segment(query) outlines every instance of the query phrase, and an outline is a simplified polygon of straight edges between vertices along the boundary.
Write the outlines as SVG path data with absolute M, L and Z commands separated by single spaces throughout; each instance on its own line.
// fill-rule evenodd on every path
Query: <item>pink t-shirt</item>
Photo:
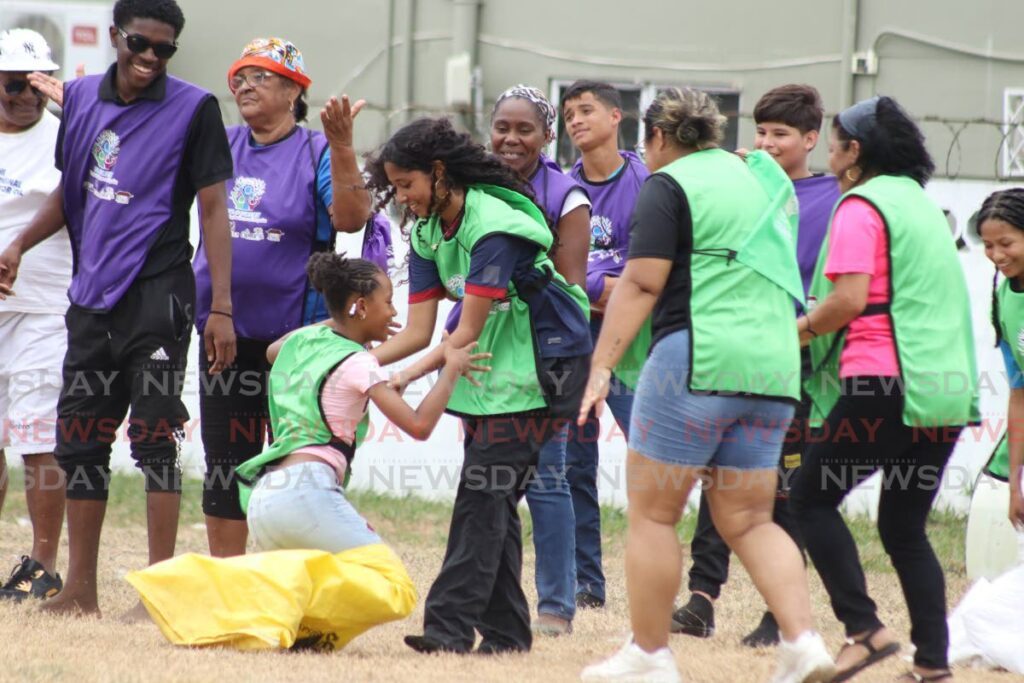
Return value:
M 857 197 L 851 197 L 841 203 L 834 216 L 829 236 L 829 251 L 824 274 L 832 281 L 843 274 L 867 274 L 872 276 L 869 283 L 868 304 L 889 302 L 889 270 L 887 237 L 883 219 L 870 203 Z M 849 324 L 845 345 L 840 358 L 840 377 L 869 376 L 899 377 L 899 365 L 889 316 L 885 314 L 858 317 Z
M 347 359 L 328 377 L 321 394 L 321 405 L 332 434 L 349 444 L 354 441 L 356 429 L 368 409 L 368 392 L 370 388 L 386 379 L 376 358 L 368 352 L 358 352 Z M 339 482 L 343 481 L 347 465 L 345 457 L 334 448 L 327 446 L 306 446 L 295 452 L 313 455 L 323 460 L 335 469 Z

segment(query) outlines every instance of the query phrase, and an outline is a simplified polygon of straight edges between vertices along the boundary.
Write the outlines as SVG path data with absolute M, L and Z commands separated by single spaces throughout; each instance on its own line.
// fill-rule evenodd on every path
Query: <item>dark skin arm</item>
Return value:
M 14 294 L 13 285 L 17 276 L 23 254 L 41 242 L 55 234 L 66 225 L 63 210 L 63 186 L 61 181 L 46 199 L 29 224 L 0 255 L 0 301 Z
M 1010 398 L 1008 414 L 1009 477 L 1010 495 L 1009 518 L 1016 529 L 1024 532 L 1024 495 L 1021 488 L 1021 472 L 1024 465 L 1024 389 L 1012 389 Z
M 815 307 L 814 311 L 797 319 L 797 325 L 801 345 L 807 345 L 814 336 L 834 332 L 843 328 L 863 312 L 867 303 L 871 275 L 856 273 L 840 275 L 836 278 L 834 291 Z M 809 324 L 813 334 L 808 329 Z
M 364 99 L 350 105 L 348 95 L 343 95 L 340 102 L 332 96 L 320 113 L 325 135 L 329 141 L 330 149 L 333 203 L 330 209 L 332 225 L 336 231 L 351 233 L 357 232 L 363 228 L 371 213 L 370 193 L 365 189 L 365 182 L 359 169 L 353 144 L 353 121 L 365 104 Z
M 443 368 L 439 379 L 418 407 L 414 409 L 403 399 L 400 392 L 387 383 L 379 383 L 370 389 L 369 396 L 389 421 L 415 439 L 422 440 L 428 439 L 441 417 L 460 375 L 467 371 L 474 361 L 486 358 L 490 354 L 471 354 L 475 342 L 460 348 L 449 343 L 443 345 L 444 351 Z
M 199 189 L 198 198 L 202 213 L 203 244 L 209 265 L 212 290 L 211 311 L 204 332 L 204 345 L 210 367 L 209 374 L 218 374 L 233 363 L 236 353 L 236 340 L 232 317 L 231 280 L 231 265 L 232 247 L 227 213 L 225 183 L 221 182 Z M 226 315 L 211 312 L 216 311 Z
M 399 384 L 403 386 L 438 369 L 445 364 L 445 350 L 447 346 L 461 348 L 478 340 L 490 311 L 492 299 L 470 294 L 466 294 L 463 300 L 463 307 L 458 326 L 449 337 L 407 369 L 399 373 Z M 477 380 L 467 373 L 466 377 L 472 383 L 479 386 Z M 412 306 L 410 312 L 410 327 L 412 324 Z
M 569 283 L 585 287 L 590 237 L 590 212 L 588 206 L 581 206 L 574 209 L 560 219 L 557 228 L 559 245 L 553 259 L 555 268 Z

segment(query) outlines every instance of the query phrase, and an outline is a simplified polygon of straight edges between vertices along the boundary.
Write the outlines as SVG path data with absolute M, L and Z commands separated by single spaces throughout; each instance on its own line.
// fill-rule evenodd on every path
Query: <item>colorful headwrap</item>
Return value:
M 294 44 L 276 37 L 254 39 L 244 48 L 240 57 L 230 68 L 228 74 L 229 82 L 241 68 L 248 66 L 258 66 L 289 79 L 300 85 L 304 89 L 308 88 L 312 82 L 306 73 L 302 54 Z
M 534 87 L 519 84 L 506 90 L 497 98 L 492 115 L 496 112 L 499 105 L 505 100 L 513 98 L 527 100 L 535 106 L 544 124 L 546 132 L 550 135 L 554 134 L 557 117 L 557 111 L 541 90 Z

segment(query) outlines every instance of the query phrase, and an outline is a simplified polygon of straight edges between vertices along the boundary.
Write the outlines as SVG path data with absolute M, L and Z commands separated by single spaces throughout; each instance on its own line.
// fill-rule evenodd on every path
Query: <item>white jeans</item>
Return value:
M 251 495 L 247 515 L 249 531 L 260 550 L 299 549 L 321 550 L 334 553 L 361 546 L 383 542 L 376 533 L 346 499 L 332 467 L 326 463 L 304 462 L 269 472 L 258 480 Z

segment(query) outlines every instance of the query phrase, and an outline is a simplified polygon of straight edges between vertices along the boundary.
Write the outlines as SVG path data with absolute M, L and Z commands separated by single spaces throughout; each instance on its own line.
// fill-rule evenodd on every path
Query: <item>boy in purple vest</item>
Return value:
M 22 253 L 67 225 L 75 260 L 67 313 L 68 349 L 63 368 L 64 385 L 59 403 L 56 457 L 65 473 L 70 564 L 64 591 L 43 606 L 50 612 L 99 613 L 96 582 L 99 541 L 108 496 L 110 452 L 117 428 L 131 409 L 128 431 L 132 454 L 146 481 L 150 564 L 173 556 L 181 492 L 178 446 L 188 414 L 180 398 L 194 309 L 195 285 L 190 261 L 189 210 L 197 194 L 203 215 L 203 242 L 211 272 L 212 304 L 204 340 L 211 373 L 218 373 L 233 361 L 235 346 L 230 293 L 230 243 L 224 181 L 232 177 L 232 160 L 217 101 L 211 94 L 166 74 L 167 63 L 175 51 L 185 18 L 174 0 L 117 0 L 109 35 L 118 57 L 105 75 L 80 78 L 68 83 L 63 94 L 64 114 L 56 146 L 56 165 L 63 173 L 62 181 L 25 230 L 0 257 L 0 296 L 10 293 Z
M 591 303 L 591 332 L 595 343 L 599 334 L 605 305 L 624 267 L 629 243 L 630 220 L 639 190 L 649 173 L 643 162 L 634 153 L 619 151 L 618 130 L 622 117 L 620 94 L 610 84 L 591 81 L 576 81 L 564 92 L 561 105 L 566 129 L 582 155 L 569 174 L 591 197 L 591 239 L 585 288 Z M 605 602 L 605 582 L 601 559 L 600 512 L 597 489 L 599 421 L 594 416 L 581 429 L 571 424 L 566 446 L 566 474 L 572 496 L 576 522 L 576 540 L 577 606 L 584 608 L 602 607 Z M 621 431 L 628 434 L 633 394 L 613 375 L 607 403 Z
M 818 141 L 823 114 L 823 106 L 818 90 L 808 85 L 784 85 L 771 90 L 760 99 L 754 109 L 756 129 L 755 148 L 766 151 L 777 161 L 793 182 L 798 200 L 800 214 L 797 247 L 798 261 L 806 295 L 828 226 L 832 210 L 839 198 L 839 188 L 834 176 L 810 173 L 809 158 Z M 714 603 L 727 579 L 730 551 L 715 529 L 706 500 L 702 495 L 695 534 L 691 545 L 692 565 L 689 576 L 690 601 L 673 614 L 672 631 L 698 637 L 710 637 L 714 631 Z M 779 473 L 779 485 L 773 519 L 803 548 L 795 522 L 788 510 L 788 489 L 804 446 L 810 400 L 805 396 L 784 444 Z M 751 647 L 775 645 L 779 642 L 778 626 L 771 612 L 766 611 L 759 625 L 741 641 Z M 805 377 L 810 369 L 809 346 L 802 350 L 803 370 Z

